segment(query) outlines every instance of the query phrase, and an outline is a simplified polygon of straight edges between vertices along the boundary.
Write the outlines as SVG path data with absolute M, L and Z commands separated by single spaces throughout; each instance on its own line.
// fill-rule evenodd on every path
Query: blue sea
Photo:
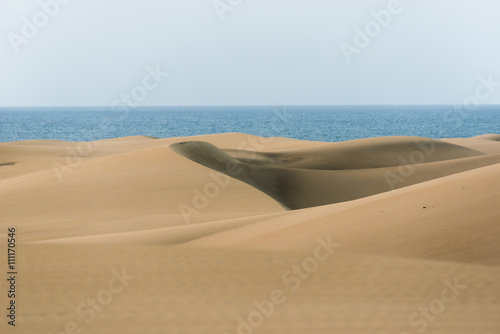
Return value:
M 86 141 L 127 136 L 142 135 L 164 138 L 171 137 L 237 132 L 263 136 L 277 136 L 308 140 L 333 142 L 380 136 L 419 136 L 435 138 L 456 137 L 468 137 L 488 133 L 500 133 L 500 105 L 485 105 L 467 109 L 462 106 L 414 106 L 410 105 L 398 106 L 377 106 L 286 106 L 158 107 L 113 108 L 105 107 L 0 107 L 0 142 L 36 139 L 53 139 L 69 141 Z

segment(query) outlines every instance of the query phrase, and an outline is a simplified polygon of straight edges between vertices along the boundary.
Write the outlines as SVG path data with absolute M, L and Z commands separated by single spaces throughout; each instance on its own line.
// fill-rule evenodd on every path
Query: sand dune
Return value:
M 500 155 L 490 155 L 448 143 L 427 139 L 403 138 L 399 141 L 395 138 L 385 138 L 372 141 L 365 140 L 347 145 L 348 149 L 340 145 L 340 153 L 335 152 L 335 146 L 313 150 L 306 154 L 292 151 L 273 153 L 263 153 L 257 156 L 257 162 L 249 162 L 249 152 L 243 152 L 243 159 L 233 157 L 211 144 L 202 142 L 183 142 L 169 146 L 176 152 L 198 163 L 251 185 L 267 194 L 288 209 L 298 209 L 346 201 L 360 198 L 480 167 L 500 163 Z M 382 155 L 378 153 L 383 150 L 384 144 L 388 146 Z M 369 163 L 363 164 L 367 159 Z
M 408 160 L 411 155 L 415 155 L 419 152 L 425 153 L 425 163 L 462 158 L 484 155 L 482 152 L 442 141 L 427 138 L 415 137 L 381 137 L 325 144 L 313 149 L 290 149 L 269 153 L 259 153 L 241 150 L 224 150 L 229 154 L 241 161 L 253 165 L 324 170 L 341 170 L 364 169 L 397 166 L 411 164 Z
M 300 333 L 500 333 L 500 187 L 500 135 L 435 140 L 412 137 L 373 138 L 340 143 L 324 143 L 278 138 L 263 138 L 237 133 L 207 136 L 157 139 L 139 136 L 80 143 L 41 140 L 0 144 L 0 239 L 6 240 L 7 226 L 16 226 L 18 233 L 19 264 L 18 331 L 22 333 L 60 333 L 72 328 L 83 333 Z M 1 332 L 13 331 L 4 320 L 0 325 Z M 53 163 L 65 170 L 59 178 Z M 6 306 L 6 293 L 1 293 L 0 302 Z M 6 257 L 1 257 L 0 266 L 6 267 Z M 85 303 L 94 299 L 95 309 Z
M 198 213 L 190 216 L 188 221 L 180 214 L 179 205 L 194 207 L 193 201 L 198 200 L 197 191 L 203 191 L 205 185 L 215 182 L 209 171 L 174 153 L 167 146 L 177 139 L 165 140 L 162 146 L 155 143 L 159 140 L 146 140 L 140 137 L 130 145 L 138 145 L 139 149 L 122 148 L 123 139 L 109 140 L 94 148 L 90 156 L 77 156 L 69 164 L 54 153 L 44 155 L 36 161 L 36 170 L 15 172 L 17 167 L 25 165 L 31 166 L 31 160 L 20 158 L 15 166 L 0 166 L 0 171 L 5 170 L 7 177 L 1 182 L 0 195 L 3 200 L 0 204 L 4 221 L 14 221 L 25 226 L 25 232 L 40 231 L 41 226 L 43 232 L 27 234 L 28 240 L 41 240 L 45 235 L 54 237 L 90 235 L 97 233 L 111 233 L 190 224 L 223 219 L 229 219 L 282 211 L 281 207 L 266 195 L 238 181 L 233 180 L 218 188 L 220 195 L 206 203 L 204 207 L 198 207 Z M 246 135 L 229 136 L 207 136 L 202 138 L 219 144 L 233 140 L 237 142 Z M 54 160 L 62 165 L 59 171 L 52 168 Z M 35 152 L 41 148 L 29 148 Z M 77 143 L 67 143 L 76 147 Z M 121 146 L 119 150 L 111 148 Z M 35 216 L 36 224 L 32 223 Z M 58 172 L 63 174 L 58 178 Z
M 489 140 L 496 141 L 500 141 L 500 135 L 498 134 L 487 134 L 478 136 L 474 137 L 471 138 L 473 138 Z

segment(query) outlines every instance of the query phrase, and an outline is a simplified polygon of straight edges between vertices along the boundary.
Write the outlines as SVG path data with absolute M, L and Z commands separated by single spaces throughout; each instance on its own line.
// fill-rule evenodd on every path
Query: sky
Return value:
M 104 106 L 120 104 L 137 105 L 300 105 L 421 104 L 500 103 L 500 2 L 496 0 L 177 0 L 45 0 L 35 1 L 1 0 L 0 5 L 0 106 Z

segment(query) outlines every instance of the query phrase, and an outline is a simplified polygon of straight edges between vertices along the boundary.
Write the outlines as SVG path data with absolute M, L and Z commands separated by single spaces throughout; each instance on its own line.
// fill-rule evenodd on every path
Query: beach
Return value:
M 246 333 L 466 333 L 497 334 L 500 330 L 500 263 L 500 134 L 489 134 L 468 138 L 379 137 L 332 143 L 300 140 L 281 137 L 259 137 L 238 132 L 189 137 L 160 138 L 137 136 L 82 142 L 35 140 L 0 143 L 0 244 L 8 245 L 10 229 L 15 228 L 16 269 L 16 298 L 7 297 L 7 283 L 0 299 L 3 310 L 15 299 L 17 333 Z M 0 328 L 11 328 L 5 315 Z M 1 268 L 8 268 L 6 255 L 0 261 Z

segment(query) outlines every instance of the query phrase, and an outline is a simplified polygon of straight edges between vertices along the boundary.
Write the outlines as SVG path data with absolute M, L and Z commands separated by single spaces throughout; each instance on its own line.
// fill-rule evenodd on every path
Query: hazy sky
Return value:
M 103 105 L 130 103 L 145 105 L 276 105 L 320 104 L 455 104 L 479 93 L 481 103 L 500 103 L 500 1 L 493 0 L 218 0 L 216 10 L 213 0 L 47 0 L 35 1 L 1 0 L 0 5 L 0 106 Z

